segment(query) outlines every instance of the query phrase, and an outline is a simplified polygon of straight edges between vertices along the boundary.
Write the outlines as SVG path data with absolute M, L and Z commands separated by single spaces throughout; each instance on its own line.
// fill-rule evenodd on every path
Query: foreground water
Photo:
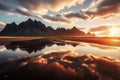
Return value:
M 17 41 L 2 43 L 0 46 L 0 77 L 1 79 L 0 80 L 5 80 L 3 79 L 10 80 L 10 79 L 17 80 L 23 80 L 27 79 L 31 80 L 40 79 L 49 80 L 47 79 L 52 80 L 77 80 L 81 79 L 82 80 L 90 80 L 88 79 L 97 80 L 120 80 L 119 73 L 120 75 L 120 47 L 118 46 L 111 46 L 103 45 L 92 43 L 83 42 L 67 41 L 60 40 L 46 39 L 38 39 L 40 40 L 22 41 Z M 44 76 L 48 76 L 48 78 L 47 78 Z M 113 74 L 117 74 L 116 76 Z

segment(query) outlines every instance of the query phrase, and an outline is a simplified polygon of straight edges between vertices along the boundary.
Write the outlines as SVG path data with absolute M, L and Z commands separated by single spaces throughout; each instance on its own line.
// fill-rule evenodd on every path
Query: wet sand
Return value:
M 50 37 L 52 36 L 44 37 L 8 37 L 4 36 L 6 37 L 0 37 L 0 43 L 3 43 L 11 41 L 24 41 L 38 39 L 46 38 L 51 39 L 64 40 L 76 41 L 87 42 L 92 43 L 96 43 L 105 45 L 116 46 L 120 46 L 120 38 L 116 38 L 106 37 L 55 37 L 57 36 Z
M 30 40 L 37 39 L 41 39 L 43 37 L 8 37 L 4 36 L 6 37 L 0 37 L 0 42 L 5 41 L 21 41 Z

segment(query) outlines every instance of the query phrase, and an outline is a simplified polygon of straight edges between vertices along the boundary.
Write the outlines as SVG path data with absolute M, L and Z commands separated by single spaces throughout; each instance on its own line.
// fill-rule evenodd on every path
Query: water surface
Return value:
M 115 47 L 117 46 L 110 46 L 98 44 L 92 43 L 83 42 L 69 41 L 58 40 L 44 39 L 40 39 L 38 40 L 22 41 L 14 41 L 10 42 L 0 45 L 0 62 L 8 61 L 24 58 L 36 56 L 45 54 L 49 52 L 56 51 L 70 51 L 68 50 L 75 52 L 76 52 L 77 55 L 83 55 L 81 54 L 85 55 L 92 54 L 90 55 L 103 56 L 111 57 L 113 58 L 120 59 L 120 48 L 119 46 Z
M 120 80 L 120 76 L 119 78 L 120 72 L 120 47 L 118 46 L 111 46 L 98 44 L 92 43 L 83 42 L 71 41 L 64 40 L 50 39 L 46 38 L 48 39 L 41 39 L 25 41 L 14 41 L 2 42 L 2 44 L 0 46 L 0 80 Z

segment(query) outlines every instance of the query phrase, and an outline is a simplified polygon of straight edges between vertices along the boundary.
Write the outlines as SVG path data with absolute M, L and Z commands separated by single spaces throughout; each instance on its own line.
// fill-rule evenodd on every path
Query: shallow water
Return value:
M 82 42 L 68 41 L 56 40 L 44 39 L 42 39 L 40 40 L 23 41 L 18 41 L 10 42 L 0 45 L 0 62 L 12 61 L 13 60 L 24 58 L 36 56 L 45 54 L 49 52 L 56 51 L 66 51 L 70 50 L 71 51 L 76 52 L 77 55 L 81 55 L 81 54 L 85 55 L 92 54 L 90 55 L 103 56 L 111 57 L 113 58 L 120 59 L 120 47 L 110 46 L 98 44 L 92 43 Z

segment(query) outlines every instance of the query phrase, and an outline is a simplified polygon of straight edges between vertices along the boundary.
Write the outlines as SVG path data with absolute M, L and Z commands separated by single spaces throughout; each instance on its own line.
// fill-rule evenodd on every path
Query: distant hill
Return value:
M 84 32 L 79 30 L 78 28 L 74 27 L 71 29 L 60 28 L 54 29 L 53 28 L 49 26 L 50 27 L 46 27 L 46 25 L 39 21 L 34 20 L 33 22 L 33 20 L 29 18 L 27 21 L 23 22 L 22 22 L 18 25 L 14 22 L 10 24 L 7 24 L 4 29 L 0 32 L 0 36 L 96 36 L 93 34 L 89 33 L 85 34 Z

